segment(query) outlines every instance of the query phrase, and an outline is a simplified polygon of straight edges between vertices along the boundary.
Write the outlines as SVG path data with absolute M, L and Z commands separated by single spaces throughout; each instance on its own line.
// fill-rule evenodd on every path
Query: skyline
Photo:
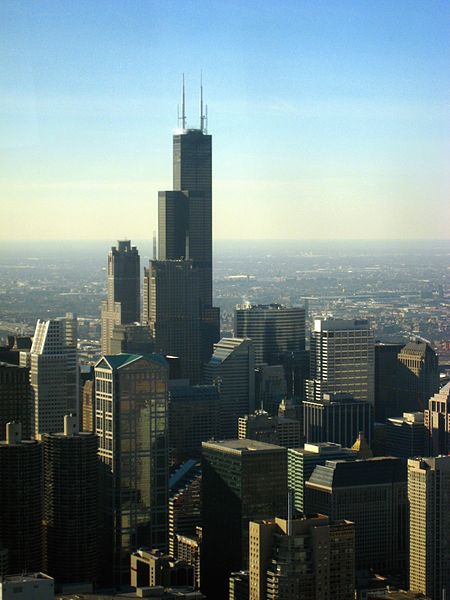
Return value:
M 269 1 L 259 5 L 211 2 L 207 13 L 200 2 L 141 2 L 101 4 L 65 2 L 31 4 L 1 3 L 3 71 L 0 75 L 1 180 L 3 239 L 150 239 L 156 226 L 157 191 L 171 188 L 171 137 L 176 126 L 182 71 L 186 73 L 188 126 L 198 127 L 198 99 L 201 68 L 209 114 L 209 132 L 213 137 L 213 171 L 214 235 L 215 239 L 391 239 L 448 238 L 450 176 L 445 162 L 449 153 L 450 25 L 446 16 L 446 3 L 380 2 L 370 6 L 351 1 L 340 4 L 285 2 L 280 11 Z

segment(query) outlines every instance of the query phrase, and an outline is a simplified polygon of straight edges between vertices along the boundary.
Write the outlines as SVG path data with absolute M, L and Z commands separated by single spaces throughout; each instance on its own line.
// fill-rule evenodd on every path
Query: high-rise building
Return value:
M 169 261 L 150 261 L 149 267 L 145 269 L 144 282 L 144 323 L 148 324 L 155 340 L 155 350 L 161 354 L 177 356 L 180 360 L 180 377 L 188 379 L 193 383 L 200 383 L 202 373 L 201 332 L 202 322 L 200 308 L 200 272 L 195 268 L 192 260 L 171 260 Z
M 112 557 L 106 561 L 113 573 L 105 573 L 103 577 L 119 586 L 129 581 L 129 557 L 131 552 L 142 546 L 154 547 L 165 551 L 167 546 L 168 466 L 167 409 L 168 366 L 163 357 L 153 354 L 136 355 L 121 354 L 100 358 L 95 367 L 95 397 L 96 433 L 99 439 L 99 457 L 103 464 L 103 498 L 105 534 L 102 538 L 106 548 L 112 551 Z
M 31 438 L 31 424 L 32 414 L 31 391 L 29 376 L 29 369 L 15 364 L 11 364 L 4 362 L 0 362 L 0 440 L 4 440 L 6 435 L 6 423 L 15 421 L 22 424 L 22 435 L 25 440 Z
M 169 480 L 169 503 L 168 514 L 169 554 L 178 558 L 177 549 L 177 535 L 195 536 L 197 528 L 201 526 L 201 486 L 202 478 L 200 462 L 192 459 L 182 464 L 171 476 Z
M 439 378 L 438 357 L 428 342 L 419 338 L 404 344 L 387 344 L 377 343 L 375 347 L 375 419 L 381 422 L 390 417 L 395 417 L 406 412 L 411 413 L 422 411 L 427 408 L 428 400 L 433 394 L 439 392 Z
M 145 271 L 144 292 L 144 322 L 150 326 L 155 336 L 156 350 L 161 353 L 179 356 L 183 377 L 191 378 L 191 383 L 200 383 L 202 374 L 201 366 L 210 359 L 213 344 L 220 338 L 219 308 L 213 307 L 212 290 L 212 137 L 207 134 L 205 116 L 201 112 L 199 129 L 187 128 L 184 107 L 184 89 L 183 85 L 183 113 L 181 127 L 173 136 L 173 191 L 158 192 L 158 260 L 152 260 Z
M 229 583 L 229 600 L 249 600 L 249 571 L 238 571 L 230 574 Z
M 98 475 L 97 436 L 93 433 L 79 431 L 77 417 L 66 416 L 64 420 L 64 431 L 60 433 L 43 434 L 42 438 L 43 454 L 43 570 L 54 578 L 57 586 L 62 587 L 69 584 L 83 584 L 86 590 L 92 589 L 97 579 L 98 537 Z
M 434 394 L 428 401 L 428 407 L 424 412 L 424 422 L 427 434 L 426 439 L 426 447 L 422 454 L 416 454 L 416 456 L 432 455 L 430 456 L 446 455 L 450 454 L 450 383 L 447 383 L 439 392 Z
M 114 325 L 110 341 L 111 354 L 130 353 L 134 353 L 138 354 L 145 353 L 152 353 L 154 350 L 154 341 L 149 326 L 133 323 L 131 324 L 126 324 Z
M 268 365 L 264 364 L 255 369 L 255 405 L 272 415 L 276 415 L 281 401 L 286 397 L 287 392 L 286 375 L 285 370 L 282 365 Z
M 427 455 L 426 446 L 426 431 L 424 423 L 424 414 L 421 412 L 403 413 L 403 417 L 392 417 L 387 419 L 386 424 L 386 439 L 385 452 L 387 456 L 392 456 L 404 458 L 423 456 Z
M 317 465 L 305 486 L 305 513 L 316 512 L 328 515 L 331 520 L 347 519 L 355 523 L 356 539 L 356 570 L 371 570 L 383 574 L 397 574 L 406 579 L 408 548 L 408 511 L 406 462 L 402 459 L 391 457 L 381 457 L 366 460 L 346 461 L 328 461 L 323 465 Z
M 58 318 L 45 321 L 38 320 L 31 349 L 30 358 L 31 363 L 30 376 L 34 408 L 34 435 L 38 436 L 44 433 L 51 433 L 62 431 L 64 427 L 64 415 L 71 413 L 79 416 L 79 403 L 77 353 L 76 346 L 70 345 L 73 336 L 66 336 L 66 322 L 64 318 Z
M 111 339 L 115 325 L 124 325 L 140 321 L 140 260 L 137 248 L 128 240 L 124 240 L 117 243 L 117 247 L 113 246 L 108 254 L 107 281 L 107 299 L 101 305 L 101 323 L 102 327 L 101 338 L 102 354 L 111 354 Z
M 303 442 L 303 438 L 302 423 L 298 420 L 282 416 L 272 416 L 260 409 L 251 414 L 239 417 L 238 422 L 238 438 L 242 439 L 246 438 L 276 444 L 287 448 L 300 446 Z
M 450 588 L 450 512 L 448 508 L 448 500 L 450 496 L 450 456 L 441 456 L 434 458 L 417 458 L 408 460 L 408 495 L 410 510 L 409 586 L 411 591 L 420 592 L 427 595 L 431 600 L 442 600 Z
M 305 509 L 304 504 L 304 496 L 305 484 L 312 474 L 317 465 L 323 465 L 329 460 L 357 460 L 357 453 L 349 448 L 344 448 L 339 444 L 328 442 L 323 442 L 319 443 L 306 443 L 302 448 L 288 448 L 288 488 L 293 491 L 294 503 L 294 508 L 300 513 L 304 513 Z
M 184 380 L 174 380 L 169 383 L 169 404 L 168 408 L 169 426 L 169 455 L 171 464 L 178 464 L 190 458 L 201 456 L 201 442 L 218 437 L 219 427 L 219 407 L 220 399 L 217 387 L 212 385 L 205 385 L 191 386 Z
M 182 560 L 175 559 L 159 550 L 155 549 L 150 550 L 144 549 L 140 549 L 131 554 L 130 560 L 131 566 L 131 586 L 137 588 L 146 588 L 159 586 L 168 587 L 189 586 L 193 589 L 194 583 L 194 576 L 193 567 Z
M 201 581 L 201 555 L 202 533 L 202 528 L 197 526 L 195 534 L 189 536 L 180 534 L 176 534 L 175 539 L 175 558 L 177 558 L 185 561 L 193 567 L 194 571 L 194 586 L 196 589 L 200 589 Z
M 248 339 L 230 338 L 224 338 L 214 345 L 214 352 L 208 364 L 205 365 L 204 377 L 205 383 L 216 385 L 220 393 L 219 412 L 219 434 L 221 438 L 237 438 L 238 417 L 253 412 L 255 408 L 254 375 L 254 351 L 252 342 Z
M 251 520 L 270 518 L 274 515 L 287 513 L 287 470 L 286 449 L 278 446 L 252 440 L 242 439 L 203 443 L 202 474 L 202 516 L 203 530 L 202 553 L 202 591 L 209 597 L 221 600 L 228 598 L 228 582 L 231 572 L 247 568 L 249 543 L 248 524 Z
M 41 487 L 42 465 L 42 456 L 41 443 L 34 440 L 22 440 L 21 427 L 19 423 L 8 423 L 6 429 L 6 441 L 0 441 L 0 535 L 1 545 L 8 550 L 8 565 L 9 573 L 20 573 L 26 571 L 39 571 L 41 567 L 41 554 L 42 534 L 41 530 L 42 512 L 42 494 Z
M 399 368 L 397 376 L 399 411 L 397 414 L 404 412 L 410 412 L 423 411 L 427 406 L 428 401 L 431 396 L 439 391 L 439 375 L 438 358 L 435 352 L 431 347 L 429 343 L 421 339 L 417 339 L 406 344 L 398 354 Z
M 82 390 L 81 422 L 81 430 L 87 432 L 95 432 L 95 384 L 93 379 L 85 380 Z
M 375 345 L 375 379 L 374 388 L 375 420 L 378 422 L 384 422 L 387 418 L 402 414 L 398 402 L 398 371 L 399 365 L 398 358 L 398 354 L 402 349 L 405 344 L 397 343 L 385 343 L 377 342 Z
M 256 600 L 350 600 L 354 599 L 355 563 L 355 537 L 354 524 L 348 521 L 333 522 L 326 516 L 318 514 L 296 519 L 273 518 L 260 521 L 251 521 L 249 525 L 249 600 Z
M 307 400 L 321 402 L 324 393 L 344 393 L 351 394 L 357 400 L 364 401 L 374 404 L 374 336 L 369 321 L 364 319 L 350 320 L 329 318 L 327 319 L 316 319 L 314 323 L 314 329 L 311 334 L 310 379 L 306 381 L 306 392 Z
M 287 307 L 279 304 L 259 305 L 246 304 L 236 305 L 235 316 L 235 336 L 239 338 L 251 338 L 255 349 L 255 366 L 258 367 L 265 363 L 274 365 L 280 363 L 280 355 L 289 352 L 303 352 L 305 348 L 305 307 Z
M 331 442 L 340 444 L 347 448 L 352 446 L 360 432 L 363 432 L 365 438 L 370 447 L 372 442 L 373 424 L 373 406 L 365 401 L 355 399 L 352 395 L 343 393 L 325 393 L 321 401 L 303 401 L 303 421 L 305 438 L 307 442 Z

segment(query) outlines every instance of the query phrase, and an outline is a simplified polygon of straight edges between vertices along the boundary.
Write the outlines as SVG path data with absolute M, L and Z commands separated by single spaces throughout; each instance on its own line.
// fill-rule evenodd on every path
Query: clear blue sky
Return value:
M 235 1 L 1 0 L 0 5 L 0 181 L 2 238 L 30 239 L 150 237 L 156 226 L 157 189 L 171 189 L 171 137 L 176 121 L 182 71 L 186 73 L 189 125 L 198 126 L 198 75 L 202 68 L 214 150 L 214 229 L 216 238 L 448 238 L 450 215 L 450 3 L 446 0 L 359 0 Z

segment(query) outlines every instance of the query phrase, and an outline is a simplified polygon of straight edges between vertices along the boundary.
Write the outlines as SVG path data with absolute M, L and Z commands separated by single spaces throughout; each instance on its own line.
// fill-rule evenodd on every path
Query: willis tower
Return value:
M 200 86 L 200 128 L 186 128 L 184 79 L 183 78 L 181 129 L 176 130 L 173 137 L 173 190 L 158 192 L 158 260 L 152 260 L 145 271 L 144 290 L 144 321 L 152 328 L 156 351 L 180 357 L 180 377 L 190 379 L 192 384 L 200 382 L 202 377 L 202 365 L 210 359 L 213 345 L 220 337 L 219 309 L 212 306 L 212 138 L 207 134 L 206 119 L 203 109 L 203 90 Z

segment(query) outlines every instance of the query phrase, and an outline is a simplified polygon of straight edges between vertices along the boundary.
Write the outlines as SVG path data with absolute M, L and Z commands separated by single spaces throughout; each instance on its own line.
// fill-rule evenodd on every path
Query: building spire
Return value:
M 185 101 L 185 77 L 183 72 L 182 79 L 182 116 L 181 114 L 182 128 L 186 130 L 186 122 Z
M 202 74 L 202 70 L 200 73 L 200 129 L 202 133 L 206 133 L 205 123 L 206 119 L 206 117 L 203 110 L 203 93 Z

